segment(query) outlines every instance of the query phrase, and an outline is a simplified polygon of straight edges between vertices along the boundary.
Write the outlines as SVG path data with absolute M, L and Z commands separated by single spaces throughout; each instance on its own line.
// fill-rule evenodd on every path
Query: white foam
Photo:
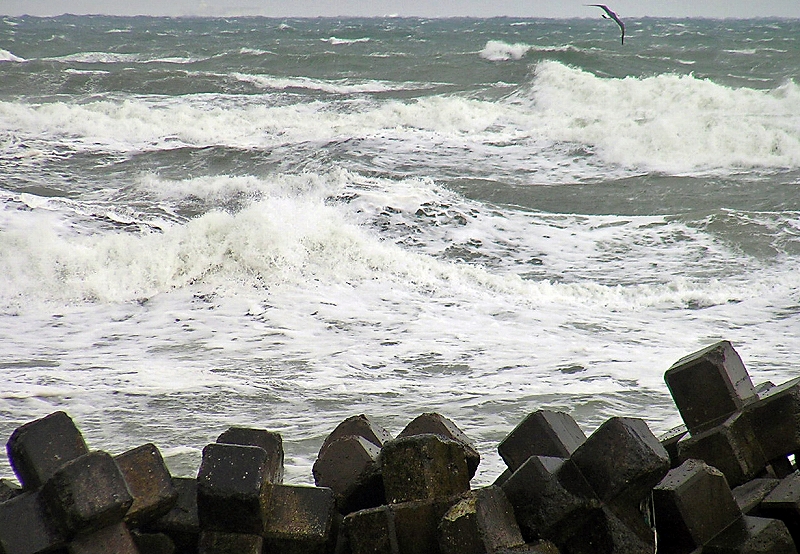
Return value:
M 143 64 L 144 63 L 164 63 L 180 65 L 184 65 L 191 64 L 208 60 L 211 58 L 205 57 L 184 57 L 174 56 L 172 57 L 167 57 L 144 60 Z
M 490 61 L 497 61 L 518 60 L 522 59 L 531 48 L 529 45 L 522 43 L 511 44 L 501 41 L 492 40 L 487 42 L 484 48 L 480 53 L 481 57 Z
M 363 37 L 355 39 L 344 39 L 333 36 L 326 39 L 321 39 L 322 41 L 327 42 L 333 45 L 347 45 L 361 43 L 369 42 L 371 39 L 368 37 Z
M 46 61 L 55 61 L 65 63 L 81 63 L 104 64 L 129 63 L 139 62 L 142 58 L 137 54 L 129 54 L 109 52 L 81 52 L 52 58 L 42 58 Z
M 39 104 L 0 102 L 3 123 L 16 142 L 61 144 L 69 149 L 129 152 L 191 146 L 225 145 L 236 148 L 269 148 L 290 143 L 325 143 L 342 139 L 361 140 L 389 165 L 414 153 L 424 165 L 467 163 L 494 178 L 497 170 L 507 175 L 532 174 L 537 181 L 566 182 L 589 178 L 636 175 L 646 171 L 685 174 L 740 171 L 749 168 L 800 168 L 800 88 L 793 81 L 771 90 L 728 87 L 694 77 L 667 74 L 644 78 L 607 79 L 556 62 L 539 63 L 530 87 L 500 100 L 485 100 L 445 94 L 404 100 L 373 98 L 369 94 L 421 88 L 419 83 L 280 78 L 263 75 L 235 74 L 236 78 L 266 89 L 265 95 L 232 98 L 222 95 L 134 98 L 119 101 L 111 98 L 78 103 L 58 102 Z M 269 92 L 296 89 L 327 92 L 343 98 L 289 99 Z
M 363 178 L 345 170 L 325 175 L 286 176 L 263 179 L 252 177 L 206 177 L 173 182 L 145 175 L 139 187 L 169 203 L 188 197 L 200 197 L 211 206 L 232 194 L 249 196 L 253 201 L 236 214 L 214 210 L 184 223 L 158 222 L 163 232 L 109 232 L 77 236 L 65 223 L 77 209 L 72 201 L 25 195 L 17 197 L 33 212 L 4 210 L 0 236 L 0 265 L 7 280 L 2 298 L 10 304 L 23 297 L 70 300 L 130 301 L 202 284 L 215 290 L 244 286 L 258 289 L 284 284 L 303 286 L 312 281 L 411 283 L 411 290 L 447 290 L 449 296 L 497 294 L 532 305 L 596 305 L 607 309 L 634 310 L 694 306 L 714 306 L 756 297 L 774 284 L 721 282 L 722 274 L 708 273 L 705 267 L 724 266 L 731 253 L 704 233 L 659 217 L 581 216 L 488 212 L 422 178 L 398 182 Z M 481 265 L 441 259 L 450 246 L 481 244 L 473 250 L 489 261 Z M 541 258 L 547 269 L 536 277 L 521 275 L 536 268 L 527 264 L 532 252 Z M 395 234 L 393 244 L 372 231 L 389 223 L 388 235 L 394 225 L 402 234 Z M 356 198 L 345 204 L 330 203 L 327 199 L 346 191 L 356 191 Z M 101 213 L 107 219 L 125 224 L 135 220 L 123 213 Z M 680 269 L 704 259 L 696 275 Z M 421 248 L 405 248 L 411 238 L 425 239 Z M 653 263 L 654 252 L 661 251 L 658 264 Z M 439 224 L 431 225 L 430 217 L 438 218 Z
M 291 78 L 281 78 L 265 75 L 234 73 L 233 76 L 240 81 L 254 84 L 261 88 L 278 90 L 299 89 L 312 90 L 336 94 L 378 93 L 383 92 L 406 90 L 417 90 L 429 88 L 435 85 L 427 83 L 400 83 L 374 80 L 355 82 L 346 79 L 332 80 L 325 80 L 299 77 Z
M 592 145 L 607 163 L 653 171 L 674 173 L 758 167 L 800 167 L 800 87 L 791 81 L 771 91 L 729 87 L 689 75 L 660 75 L 652 77 L 615 79 L 598 77 L 590 73 L 554 62 L 543 62 L 538 65 L 532 91 L 533 107 L 542 119 L 540 127 L 552 139 Z
M 165 225 L 164 232 L 74 231 L 76 201 L 24 195 L 4 199 L 0 215 L 0 335 L 5 336 L 0 358 L 21 364 L 2 367 L 5 383 L 0 405 L 16 414 L 9 428 L 59 407 L 68 408 L 92 443 L 118 453 L 138 443 L 160 439 L 175 475 L 196 473 L 200 448 L 230 424 L 268 426 L 285 434 L 288 482 L 308 482 L 315 451 L 336 423 L 355 413 L 368 413 L 395 433 L 420 412 L 436 410 L 454 419 L 479 446 L 484 457 L 477 483 L 492 482 L 503 469 L 495 446 L 531 409 L 545 407 L 573 412 L 587 430 L 610 415 L 645 416 L 656 434 L 678 419 L 664 392 L 663 373 L 677 358 L 722 337 L 735 341 L 755 377 L 786 380 L 797 350 L 796 317 L 774 317 L 784 307 L 793 315 L 800 281 L 793 258 L 763 264 L 725 246 L 706 230 L 665 217 L 586 216 L 529 212 L 475 203 L 424 178 L 396 180 L 333 169 L 329 174 L 203 177 L 172 180 L 150 174 L 140 177 L 135 194 L 169 206 L 195 196 L 212 205 L 233 194 L 252 198 L 239 212 L 210 211 L 197 218 Z M 767 225 L 776 221 L 796 233 L 793 214 L 747 214 Z M 478 261 L 448 256 L 449 247 L 471 247 Z
M 198 96 L 193 98 L 161 99 L 100 100 L 78 104 L 59 102 L 40 104 L 0 102 L 0 110 L 8 129 L 14 132 L 20 141 L 40 140 L 66 143 L 70 147 L 90 150 L 107 149 L 123 152 L 176 147 L 181 144 L 205 146 L 222 144 L 240 148 L 269 147 L 287 142 L 328 141 L 341 137 L 367 137 L 385 134 L 411 140 L 410 144 L 430 140 L 429 133 L 441 136 L 433 142 L 452 139 L 462 144 L 465 139 L 498 141 L 508 139 L 505 126 L 521 115 L 523 121 L 532 117 L 513 106 L 456 97 L 431 97 L 408 101 L 391 100 L 380 103 L 364 100 L 339 106 L 320 101 L 270 107 L 256 97 L 248 104 L 230 106 L 225 100 Z M 378 90 L 386 87 L 378 82 L 359 85 L 333 85 L 330 90 Z M 498 122 L 507 124 L 489 131 Z M 322 83 L 305 84 L 325 88 Z
M 80 70 L 72 68 L 68 68 L 63 71 L 68 74 L 79 75 L 107 75 L 111 73 L 106 70 Z
M 239 50 L 239 54 L 248 55 L 258 56 L 271 55 L 276 55 L 276 53 L 272 51 L 265 50 L 253 48 L 244 47 Z
M 573 45 L 555 46 L 544 46 L 532 45 L 525 43 L 509 43 L 504 41 L 490 40 L 479 53 L 480 57 L 487 60 L 500 62 L 511 60 L 519 60 L 523 58 L 531 51 L 541 53 L 572 52 L 580 51 L 580 48 Z
M 15 55 L 9 51 L 0 49 L 0 62 L 13 62 L 20 63 L 28 61 Z

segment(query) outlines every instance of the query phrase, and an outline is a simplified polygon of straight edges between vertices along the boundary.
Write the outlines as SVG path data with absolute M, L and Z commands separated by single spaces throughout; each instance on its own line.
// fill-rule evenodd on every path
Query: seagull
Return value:
M 624 23 L 620 20 L 616 13 L 615 13 L 605 5 L 597 4 L 586 5 L 588 6 L 592 6 L 601 8 L 605 13 L 602 17 L 608 19 L 608 18 L 613 19 L 617 23 L 621 30 L 621 43 L 624 44 L 625 32 L 625 27 Z

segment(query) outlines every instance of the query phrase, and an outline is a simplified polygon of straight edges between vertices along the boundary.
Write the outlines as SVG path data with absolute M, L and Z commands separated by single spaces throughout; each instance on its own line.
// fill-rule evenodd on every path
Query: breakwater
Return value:
M 724 340 L 676 361 L 664 376 L 685 425 L 656 438 L 643 418 L 611 417 L 588 436 L 567 413 L 543 410 L 533 411 L 497 446 L 507 468 L 492 485 L 476 488 L 470 485 L 481 458 L 468 437 L 453 421 L 435 412 L 415 417 L 395 438 L 368 415 L 355 415 L 341 422 L 322 444 L 312 472 L 316 486 L 283 485 L 283 436 L 265 429 L 232 427 L 204 448 L 196 478 L 172 478 L 156 445 L 146 444 L 117 455 L 90 449 L 69 415 L 60 411 L 19 426 L 8 439 L 7 452 L 18 481 L 0 479 L 0 554 L 32 554 L 48 552 L 90 553 L 317 554 L 620 553 L 793 553 L 800 542 L 800 477 L 796 456 L 800 451 L 800 379 L 755 386 L 733 345 Z

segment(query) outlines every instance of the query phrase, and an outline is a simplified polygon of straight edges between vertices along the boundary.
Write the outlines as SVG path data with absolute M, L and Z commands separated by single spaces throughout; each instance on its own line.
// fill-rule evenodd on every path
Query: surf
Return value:
M 541 126 L 551 139 L 589 145 L 608 164 L 674 174 L 696 173 L 720 170 L 734 172 L 752 168 L 799 168 L 800 162 L 800 87 L 791 80 L 772 90 L 731 87 L 692 75 L 662 74 L 645 77 L 608 78 L 556 62 L 546 61 L 537 65 L 529 96 L 531 106 L 542 119 Z

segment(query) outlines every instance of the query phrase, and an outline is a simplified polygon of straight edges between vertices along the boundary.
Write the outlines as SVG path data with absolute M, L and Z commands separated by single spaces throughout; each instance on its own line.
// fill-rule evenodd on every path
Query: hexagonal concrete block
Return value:
M 65 464 L 50 478 L 41 490 L 44 499 L 54 518 L 67 530 L 72 533 L 88 533 L 122 521 L 133 502 L 133 498 L 122 473 L 114 458 L 109 453 L 97 451 L 84 455 Z
M 468 491 L 470 478 L 463 444 L 434 434 L 425 434 L 398 438 L 385 444 L 381 452 L 382 472 L 387 501 L 391 503 L 442 498 L 448 497 Z
M 279 433 L 261 429 L 234 426 L 229 428 L 218 437 L 216 442 L 226 444 L 235 444 L 249 446 L 257 446 L 262 448 L 268 453 L 269 466 L 268 471 L 270 483 L 278 484 L 282 483 L 284 471 L 284 451 L 282 441 L 282 437 Z
M 333 491 L 339 511 L 344 514 L 385 504 L 385 494 L 379 461 L 380 449 L 363 437 L 350 435 L 331 442 L 320 454 L 312 468 L 315 484 L 322 487 L 328 487 Z
M 472 442 L 468 437 L 454 422 L 442 415 L 434 412 L 424 413 L 414 419 L 398 434 L 397 438 L 407 437 L 416 435 L 427 434 L 435 434 L 463 445 L 471 478 L 475 475 L 478 466 L 480 462 L 480 455 Z
M 172 478 L 157 447 L 153 444 L 149 443 L 128 451 L 114 458 L 123 475 L 134 500 L 132 505 L 125 516 L 125 520 L 133 529 L 154 520 L 169 512 L 177 500 L 178 492 L 173 483 Z
M 30 490 L 38 489 L 65 463 L 88 453 L 89 450 L 81 434 L 70 417 L 64 411 L 59 411 L 25 424 L 15 430 L 10 437 L 6 445 L 9 461 L 24 488 Z
M 604 422 L 573 454 L 571 459 L 595 491 L 600 499 L 606 502 L 627 502 L 638 503 L 664 476 L 670 468 L 670 460 L 667 452 L 643 420 L 636 418 L 627 418 L 615 417 Z
M 229 444 L 213 443 L 205 446 L 197 480 L 197 507 L 201 529 L 246 534 L 262 534 L 266 524 L 272 484 L 270 480 L 272 464 L 266 451 L 261 447 Z
M 492 553 L 502 548 L 518 547 L 525 544 L 514 515 L 514 510 L 500 487 L 486 487 L 471 491 L 449 509 L 439 524 L 439 544 L 442 554 L 479 554 Z
M 658 533 L 659 549 L 665 552 L 691 552 L 695 549 L 704 545 L 739 519 L 742 515 L 723 474 L 718 470 L 699 460 L 688 460 L 679 467 L 671 470 L 653 490 L 653 498 L 656 528 Z
M 510 470 L 515 472 L 530 456 L 538 456 L 568 458 L 586 440 L 586 436 L 572 417 L 565 413 L 547 410 L 539 410 L 528 415 L 498 446 L 498 452 Z
M 753 400 L 757 399 L 756 391 L 741 359 L 729 341 L 722 341 L 682 358 L 670 367 L 665 374 L 665 380 L 683 420 L 690 432 L 694 433 L 721 422 Z

